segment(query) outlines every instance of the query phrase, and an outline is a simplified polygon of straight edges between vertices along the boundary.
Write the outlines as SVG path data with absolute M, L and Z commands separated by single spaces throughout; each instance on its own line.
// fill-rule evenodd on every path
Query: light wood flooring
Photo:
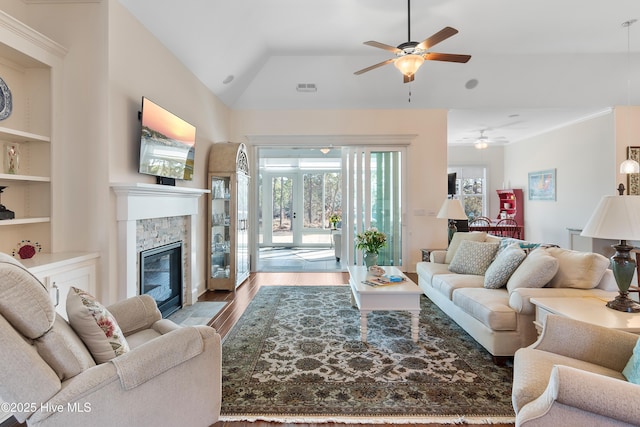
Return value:
M 223 338 L 231 329 L 240 317 L 261 286 L 315 286 L 346 285 L 350 276 L 345 272 L 326 272 L 320 273 L 302 272 L 298 273 L 292 272 L 261 272 L 252 274 L 235 292 L 219 291 L 210 291 L 202 295 L 198 300 L 203 301 L 224 301 L 229 303 L 212 319 L 209 325 L 215 328 Z M 308 427 L 343 427 L 347 424 L 335 423 L 329 423 L 289 424 L 258 421 L 256 422 L 218 422 L 212 427 L 280 427 L 285 426 Z M 448 427 L 451 425 L 439 424 L 397 424 L 394 426 L 417 427 Z M 379 426 L 383 424 L 357 424 L 358 427 L 373 427 Z M 407 273 L 408 277 L 417 283 L 417 275 L 413 273 Z M 514 424 L 494 424 L 493 427 L 512 427 Z

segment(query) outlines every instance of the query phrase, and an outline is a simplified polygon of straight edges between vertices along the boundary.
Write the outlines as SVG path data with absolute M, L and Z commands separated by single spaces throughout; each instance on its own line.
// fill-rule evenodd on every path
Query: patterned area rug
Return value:
M 404 312 L 375 312 L 368 315 L 368 344 L 360 342 L 359 311 L 351 306 L 349 286 L 305 287 L 274 287 L 262 288 L 223 342 L 223 384 L 222 421 L 320 422 L 325 421 L 356 423 L 428 422 L 447 423 L 507 423 L 515 420 L 511 402 L 512 367 L 496 367 L 487 352 L 424 296 L 421 297 L 420 334 L 418 344 L 412 341 L 410 335 L 410 315 Z

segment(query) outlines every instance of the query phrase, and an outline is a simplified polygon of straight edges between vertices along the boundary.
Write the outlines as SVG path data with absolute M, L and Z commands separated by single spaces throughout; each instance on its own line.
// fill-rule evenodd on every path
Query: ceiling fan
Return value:
M 368 41 L 363 43 L 366 45 L 386 50 L 394 53 L 397 57 L 388 59 L 380 63 L 365 68 L 354 73 L 356 76 L 392 62 L 403 74 L 405 83 L 413 81 L 415 73 L 425 60 L 433 60 L 440 61 L 464 63 L 468 62 L 471 57 L 470 55 L 454 54 L 430 52 L 430 48 L 458 33 L 458 30 L 451 27 L 446 27 L 419 43 L 411 40 L 410 4 L 410 0 L 407 0 L 408 6 L 408 41 L 400 44 L 396 47 L 375 41 Z
M 484 135 L 485 130 L 480 130 L 480 136 L 475 140 L 473 144 L 476 149 L 484 149 L 488 147 L 490 143 L 506 143 L 509 141 L 503 137 L 494 137 L 490 138 Z M 463 138 L 466 139 L 468 138 Z

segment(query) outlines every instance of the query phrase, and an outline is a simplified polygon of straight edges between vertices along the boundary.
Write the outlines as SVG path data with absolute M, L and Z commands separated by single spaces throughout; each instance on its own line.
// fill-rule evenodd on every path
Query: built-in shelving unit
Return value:
M 55 143 L 57 128 L 53 122 L 60 102 L 62 61 L 67 51 L 63 47 L 0 10 L 0 76 L 6 84 L 11 94 L 12 106 L 11 114 L 0 122 L 0 186 L 5 187 L 1 195 L 1 203 L 16 216 L 12 219 L 0 220 L 0 251 L 11 253 L 21 241 L 26 240 L 39 244 L 44 252 L 53 252 L 53 223 L 55 216 L 53 209 L 54 180 L 53 148 Z M 15 146 L 18 151 L 18 171 L 11 172 L 5 166 L 8 146 Z

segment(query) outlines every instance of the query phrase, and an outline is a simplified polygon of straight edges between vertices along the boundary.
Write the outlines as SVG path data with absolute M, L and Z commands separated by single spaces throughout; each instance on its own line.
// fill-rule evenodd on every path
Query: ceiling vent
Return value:
M 317 89 L 316 84 L 312 83 L 298 83 L 297 86 L 296 90 L 299 92 L 317 92 Z

